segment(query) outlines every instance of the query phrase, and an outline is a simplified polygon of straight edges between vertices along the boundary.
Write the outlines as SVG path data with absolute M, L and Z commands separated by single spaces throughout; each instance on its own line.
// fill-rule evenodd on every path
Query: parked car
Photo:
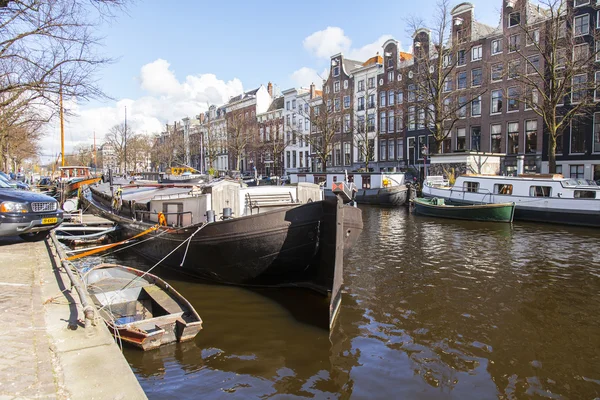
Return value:
M 4 181 L 12 187 L 24 190 L 30 190 L 30 189 L 29 185 L 28 185 L 23 182 L 18 181 L 10 178 L 10 176 L 2 172 L 0 172 L 0 180 Z
M 38 193 L 13 188 L 3 180 L 0 180 L 0 237 L 7 236 L 19 236 L 26 241 L 35 241 L 44 239 L 54 227 L 58 226 L 63 220 L 63 212 L 59 207 L 58 203 L 54 198 Z

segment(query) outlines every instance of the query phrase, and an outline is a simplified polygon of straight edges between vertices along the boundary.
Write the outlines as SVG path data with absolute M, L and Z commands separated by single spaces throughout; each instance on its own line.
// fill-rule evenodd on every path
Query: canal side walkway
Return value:
M 17 399 L 147 399 L 120 350 L 102 321 L 84 329 L 83 316 L 77 292 L 71 289 L 69 278 L 59 262 L 50 240 L 32 243 L 27 243 L 18 238 L 0 238 L 0 400 Z

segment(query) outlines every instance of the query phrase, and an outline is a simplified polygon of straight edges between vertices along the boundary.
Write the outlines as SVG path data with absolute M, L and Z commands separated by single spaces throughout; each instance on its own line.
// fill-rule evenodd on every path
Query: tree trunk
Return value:
M 553 174 L 556 173 L 556 131 L 552 132 L 553 131 L 549 132 L 548 154 L 549 166 L 549 173 Z

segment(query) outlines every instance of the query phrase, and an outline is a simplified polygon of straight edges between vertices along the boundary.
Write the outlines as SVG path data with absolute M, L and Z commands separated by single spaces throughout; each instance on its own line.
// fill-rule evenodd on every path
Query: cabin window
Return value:
M 531 186 L 530 189 L 530 196 L 533 197 L 550 197 L 551 193 L 551 187 L 545 186 Z
M 336 183 L 337 181 L 337 176 L 334 175 L 333 178 L 333 182 Z
M 320 185 L 322 182 L 325 188 L 326 186 L 326 176 L 322 175 L 315 175 L 314 178 L 314 183 L 318 185 Z
M 463 187 L 466 192 L 474 192 L 474 193 L 478 192 L 479 186 L 479 182 L 476 182 L 469 181 L 465 182 Z
M 508 195 L 512 195 L 513 191 L 513 185 L 507 184 L 495 184 L 494 187 L 494 192 L 495 194 Z
M 596 192 L 595 191 L 579 190 L 575 190 L 574 193 L 574 198 L 589 198 L 594 199 L 596 196 Z
M 370 189 L 371 187 L 371 177 L 369 176 L 364 176 L 363 174 L 362 181 L 362 188 L 365 189 Z

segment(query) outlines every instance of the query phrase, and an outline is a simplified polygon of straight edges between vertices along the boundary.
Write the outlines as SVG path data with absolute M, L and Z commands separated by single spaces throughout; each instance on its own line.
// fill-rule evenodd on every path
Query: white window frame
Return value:
M 595 43 L 595 61 L 598 62 L 600 61 L 600 40 L 597 40 Z M 599 12 L 599 18 L 600 16 L 600 9 Z
M 519 11 L 514 11 L 516 12 L 509 13 L 508 16 L 508 24 L 507 24 L 509 28 L 516 26 L 518 26 L 520 24 L 521 18 L 520 18 L 521 16 Z M 519 23 L 512 25 L 511 24 L 511 15 L 513 15 L 514 14 L 519 14 Z
M 596 25 L 596 29 L 600 29 L 600 10 L 597 11 Z
M 474 46 L 471 51 L 471 61 L 477 61 L 482 59 L 482 45 L 476 45 L 478 46 Z
M 574 37 L 579 37 L 587 35 L 590 33 L 590 15 L 586 13 L 587 14 L 584 14 L 578 15 L 573 18 L 573 33 Z M 583 24 L 582 26 L 587 26 L 587 30 L 585 33 L 581 33 L 577 34 L 575 30 L 576 22 L 576 20 L 582 18 L 587 18 L 587 24 Z
M 483 81 L 483 68 L 481 67 L 477 67 L 479 68 L 475 68 L 471 69 L 471 87 L 479 87 L 482 85 Z M 474 85 L 473 74 L 474 70 L 475 71 L 478 70 L 479 70 L 480 74 L 480 82 L 478 85 Z
M 502 44 L 503 38 L 499 38 L 499 39 L 492 40 L 490 45 L 491 47 L 490 51 L 492 56 L 494 55 L 501 54 L 503 51 L 503 42 Z M 494 44 L 499 42 L 500 44 L 500 51 L 495 52 L 494 49 Z
M 481 116 L 482 106 L 482 100 L 481 96 L 476 97 L 478 98 L 473 98 L 473 100 L 471 102 L 471 117 L 479 117 Z M 473 111 L 474 107 L 475 104 L 479 104 L 479 114 L 475 114 Z
M 588 59 L 589 57 L 589 43 L 585 42 L 585 43 L 578 44 L 573 46 L 572 58 L 572 62 L 576 62 L 577 61 L 576 57 L 576 53 L 577 49 L 586 49 L 587 47 L 587 54 L 583 59 L 584 61 Z
M 574 7 L 581 7 L 587 5 L 591 4 L 590 3 L 590 0 L 579 0 L 579 1 L 587 1 L 584 3 L 579 3 L 578 5 L 578 0 L 573 0 L 575 1 L 572 2 L 574 3 Z
M 492 90 L 490 94 L 490 115 L 497 115 L 502 114 L 504 108 L 504 100 L 505 100 L 501 89 L 495 89 L 497 90 Z M 494 106 L 494 94 L 495 92 L 499 92 L 501 96 L 500 96 L 502 103 L 502 109 L 499 111 L 495 111 L 493 110 Z
M 532 46 L 533 44 L 537 44 L 539 45 L 540 36 L 540 32 L 539 28 L 529 32 L 526 32 L 526 47 L 528 46 Z M 531 36 L 533 36 L 533 40 L 531 40 Z
M 340 81 L 335 81 L 334 84 L 334 93 L 338 93 L 340 92 L 341 84 L 340 86 Z
M 334 77 L 338 77 L 340 73 L 340 66 L 334 66 L 333 69 L 333 75 Z
M 518 33 L 514 34 L 513 34 L 508 37 L 509 41 L 508 42 L 508 53 L 512 53 L 516 52 L 520 50 L 521 41 L 520 40 L 520 34 Z M 514 48 L 514 50 L 511 46 L 511 42 L 513 37 L 515 37 L 519 39 L 518 42 L 518 48 Z

